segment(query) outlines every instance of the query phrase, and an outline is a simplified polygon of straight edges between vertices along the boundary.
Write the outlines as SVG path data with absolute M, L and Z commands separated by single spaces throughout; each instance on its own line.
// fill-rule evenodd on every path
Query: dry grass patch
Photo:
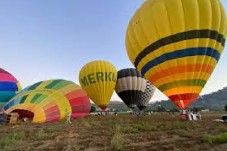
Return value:
M 24 132 L 20 132 L 14 131 L 10 133 L 5 136 L 3 136 L 0 140 L 0 146 L 1 150 L 5 151 L 6 150 L 10 150 L 14 148 L 19 142 L 20 144 L 20 141 L 24 140 L 25 136 Z
M 113 130 L 113 136 L 111 140 L 111 147 L 115 150 L 122 150 L 124 147 L 124 139 L 121 133 L 121 129 L 119 125 L 116 125 Z

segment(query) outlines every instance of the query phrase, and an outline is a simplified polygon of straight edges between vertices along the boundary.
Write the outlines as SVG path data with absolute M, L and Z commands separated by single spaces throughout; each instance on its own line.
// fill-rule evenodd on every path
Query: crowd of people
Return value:
M 182 119 L 195 120 L 202 120 L 201 114 L 198 112 L 187 110 L 181 110 L 181 113 L 180 114 Z

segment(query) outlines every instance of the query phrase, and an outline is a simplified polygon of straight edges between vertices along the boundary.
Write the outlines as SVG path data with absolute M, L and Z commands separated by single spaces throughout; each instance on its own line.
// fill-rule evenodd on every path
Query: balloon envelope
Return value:
M 105 110 L 109 103 L 112 95 L 113 94 L 116 83 L 117 75 L 117 71 L 115 67 L 110 62 L 98 60 L 99 61 L 94 61 L 90 62 L 83 66 L 81 70 L 80 69 L 79 79 L 81 86 L 87 93 L 91 100 L 98 106 L 102 109 Z
M 155 87 L 148 81 L 146 81 L 146 87 L 145 91 L 141 94 L 137 103 L 137 107 L 141 110 L 144 110 L 142 109 L 146 108 L 147 105 L 151 99 L 155 91 Z
M 129 108 L 133 108 L 136 107 L 137 102 L 138 102 L 141 95 L 145 90 L 146 88 L 146 81 L 142 76 L 136 69 L 132 68 L 126 68 L 128 69 L 123 69 L 119 71 L 118 70 L 118 75 L 117 82 L 115 90 L 117 94 Z
M 219 0 L 147 0 L 137 11 L 129 23 L 126 35 L 126 46 L 128 55 L 131 61 L 137 69 L 147 79 L 174 102 L 180 109 L 184 109 L 191 103 L 196 100 L 213 71 L 219 59 L 224 47 L 227 29 L 227 23 L 225 11 Z
M 0 106 L 5 104 L 7 102 L 15 95 L 16 95 L 17 92 L 21 90 L 21 87 L 19 83 L 15 77 L 8 72 L 1 68 L 0 69 Z
M 83 117 L 88 115 L 90 111 L 90 101 L 85 91 L 78 85 L 70 81 L 60 79 L 58 80 L 53 80 L 41 81 L 30 86 L 24 89 L 10 100 L 3 108 L 6 113 L 17 112 L 21 118 L 26 117 L 32 119 L 32 122 L 36 123 L 47 122 L 58 121 L 66 118 L 67 113 L 72 113 L 72 118 Z

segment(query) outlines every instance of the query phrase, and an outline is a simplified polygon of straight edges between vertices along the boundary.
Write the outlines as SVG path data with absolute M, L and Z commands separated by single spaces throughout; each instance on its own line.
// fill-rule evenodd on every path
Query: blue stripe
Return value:
M 12 105 L 13 107 L 13 103 L 15 102 L 11 101 L 9 103 L 8 102 L 4 108 L 4 110 L 8 110 Z
M 17 91 L 18 89 L 17 84 L 12 82 L 0 82 L 0 91 Z
M 218 61 L 220 57 L 220 53 L 216 50 L 212 48 L 200 47 L 196 48 L 191 48 L 187 49 L 179 50 L 172 52 L 161 55 L 161 56 L 154 59 L 150 61 L 142 67 L 142 68 L 141 72 L 144 76 L 147 71 L 155 66 L 160 64 L 166 61 L 173 60 L 173 59 L 177 59 L 190 56 L 196 56 L 198 55 L 203 56 L 201 55 L 209 56 L 216 59 Z
M 14 106 L 18 104 L 20 104 L 21 100 L 21 98 L 19 98 L 13 101 L 14 102 L 13 105 Z
M 21 98 L 17 98 L 19 99 L 13 100 L 9 102 L 4 106 L 4 110 L 8 110 L 9 108 L 18 104 L 20 104 L 21 100 Z

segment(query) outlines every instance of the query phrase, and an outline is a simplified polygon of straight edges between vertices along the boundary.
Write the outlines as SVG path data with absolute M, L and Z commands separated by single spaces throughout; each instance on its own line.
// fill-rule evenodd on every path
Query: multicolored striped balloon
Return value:
M 19 113 L 20 117 L 26 117 L 31 118 L 33 123 L 47 122 L 58 121 L 66 118 L 67 113 L 72 113 L 72 118 L 82 117 L 88 115 L 90 111 L 90 101 L 85 91 L 78 85 L 73 82 L 59 79 L 60 80 L 52 80 L 42 81 L 28 87 L 24 89 L 18 94 L 11 99 L 3 108 L 6 113 L 15 112 Z
M 212 73 L 220 57 L 224 47 L 227 30 L 227 21 L 225 11 L 220 1 L 221 0 L 147 0 L 137 11 L 129 23 L 126 35 L 126 44 L 128 56 L 134 65 L 144 76 L 147 79 L 161 91 L 181 109 L 187 108 L 189 104 L 196 100 Z
M 8 72 L 1 68 L 0 69 L 0 106 L 4 105 L 7 102 L 19 91 L 21 90 L 21 87 L 19 83 L 15 77 Z

